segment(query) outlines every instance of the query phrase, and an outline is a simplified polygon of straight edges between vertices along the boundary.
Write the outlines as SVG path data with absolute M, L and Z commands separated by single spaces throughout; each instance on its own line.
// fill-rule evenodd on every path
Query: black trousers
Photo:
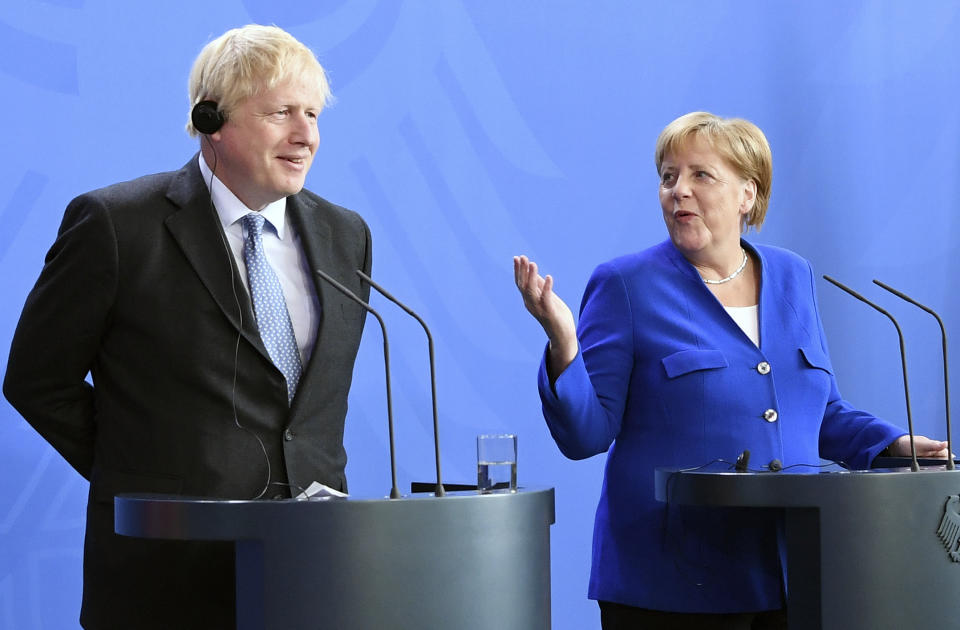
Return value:
M 705 613 L 678 613 L 644 609 L 600 600 L 601 622 L 603 630 L 787 630 L 786 609 L 751 613 L 712 614 Z

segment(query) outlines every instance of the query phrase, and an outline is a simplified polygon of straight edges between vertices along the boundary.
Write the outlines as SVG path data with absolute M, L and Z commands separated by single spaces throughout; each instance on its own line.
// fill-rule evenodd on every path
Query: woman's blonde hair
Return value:
M 743 218 L 741 228 L 744 232 L 750 225 L 759 230 L 763 223 L 769 203 L 772 180 L 772 156 L 769 144 L 762 131 L 755 125 L 747 120 L 736 118 L 722 118 L 707 112 L 691 112 L 676 119 L 665 127 L 658 137 L 655 150 L 655 164 L 659 175 L 666 154 L 679 150 L 691 138 L 704 138 L 718 154 L 727 161 L 744 180 L 751 180 L 755 182 L 757 190 L 754 204 L 750 212 Z

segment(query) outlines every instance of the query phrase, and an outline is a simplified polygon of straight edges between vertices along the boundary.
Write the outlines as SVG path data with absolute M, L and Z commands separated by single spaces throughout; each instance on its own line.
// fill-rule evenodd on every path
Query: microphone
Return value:
M 434 351 L 434 342 L 428 326 L 422 318 L 409 307 L 402 303 L 361 270 L 355 270 L 356 274 L 385 297 L 396 304 L 402 309 L 418 321 L 425 331 L 428 341 L 430 367 L 434 433 L 434 438 L 436 469 L 437 480 L 435 490 L 435 496 L 441 497 L 446 495 L 441 479 L 441 463 L 438 427 L 438 419 Z
M 375 316 L 379 323 L 382 331 L 383 340 L 387 407 L 388 417 L 390 459 L 392 485 L 390 493 L 390 499 L 396 499 L 401 497 L 397 484 L 396 475 L 396 466 L 394 432 L 394 426 L 392 412 L 392 401 L 390 380 L 389 349 L 387 334 L 384 322 L 379 313 L 346 287 L 321 270 L 315 269 L 315 273 L 319 277 L 369 312 Z
M 749 464 L 750 456 L 750 451 L 746 449 L 740 453 L 736 460 L 735 467 L 735 472 L 747 472 Z
M 948 445 L 948 456 L 946 468 L 954 471 L 955 467 L 951 437 L 951 430 L 950 407 L 947 350 L 947 338 L 945 330 L 945 326 L 940 316 L 931 308 L 920 303 L 903 293 L 874 278 L 874 283 L 906 301 L 922 309 L 935 317 L 940 327 L 942 335 L 942 346 L 944 381 L 945 408 L 946 420 L 946 433 Z
M 917 460 L 911 411 L 907 373 L 907 366 L 905 356 L 905 347 L 904 338 L 900 326 L 894 317 L 888 312 L 879 306 L 870 301 L 852 289 L 839 282 L 828 275 L 824 275 L 823 278 L 849 294 L 887 316 L 893 323 L 896 328 L 899 338 L 903 377 L 911 452 L 911 470 L 915 472 L 919 470 L 919 465 Z

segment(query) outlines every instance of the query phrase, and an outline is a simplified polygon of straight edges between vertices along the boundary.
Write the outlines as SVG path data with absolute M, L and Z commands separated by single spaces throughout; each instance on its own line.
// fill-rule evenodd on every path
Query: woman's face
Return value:
M 661 165 L 659 193 L 665 223 L 674 245 L 687 257 L 721 252 L 732 247 L 739 248 L 741 220 L 752 209 L 756 193 L 756 184 L 751 180 L 743 180 L 723 158 L 703 138 L 693 137 L 675 151 L 665 155 Z

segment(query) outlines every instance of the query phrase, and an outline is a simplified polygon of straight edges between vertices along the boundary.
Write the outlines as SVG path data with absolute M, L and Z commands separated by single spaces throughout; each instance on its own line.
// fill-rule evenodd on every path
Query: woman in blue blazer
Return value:
M 666 507 L 654 498 L 654 469 L 658 466 L 690 466 L 733 457 L 748 448 L 754 463 L 772 468 L 831 459 L 862 470 L 882 451 L 906 456 L 910 445 L 904 431 L 850 405 L 839 395 L 817 307 L 814 277 L 809 263 L 787 250 L 751 244 L 740 237 L 747 228 L 762 225 L 771 191 L 772 158 L 762 131 L 750 122 L 695 112 L 674 120 L 661 132 L 656 149 L 660 201 L 670 238 L 652 248 L 601 264 L 590 279 L 583 298 L 578 328 L 568 307 L 552 291 L 552 276 L 540 277 L 536 264 L 522 256 L 514 259 L 516 282 L 528 310 L 539 320 L 550 339 L 538 375 L 546 423 L 563 454 L 576 460 L 610 450 L 595 523 L 589 597 L 600 602 L 603 627 L 785 628 L 783 569 L 778 551 L 776 518 L 766 511 Z M 946 457 L 946 443 L 917 437 L 918 455 Z

